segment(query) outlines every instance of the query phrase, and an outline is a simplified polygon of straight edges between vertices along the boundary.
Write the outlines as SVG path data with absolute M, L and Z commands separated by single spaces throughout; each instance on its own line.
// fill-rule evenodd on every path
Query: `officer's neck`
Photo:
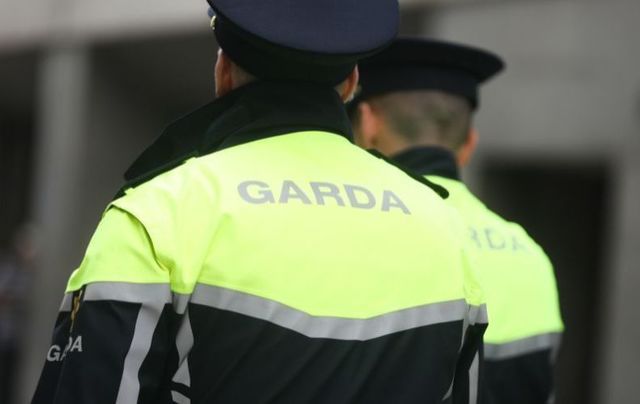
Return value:
M 435 175 L 458 180 L 460 179 L 459 168 L 455 154 L 450 150 L 441 146 L 429 145 L 416 145 L 404 149 L 395 154 L 391 155 L 391 159 L 415 173 L 423 176 L 430 175 Z

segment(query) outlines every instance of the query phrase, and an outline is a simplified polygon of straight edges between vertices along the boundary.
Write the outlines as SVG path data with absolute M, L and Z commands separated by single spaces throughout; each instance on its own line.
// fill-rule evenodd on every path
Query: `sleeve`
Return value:
M 463 246 L 462 252 L 465 283 L 465 295 L 469 305 L 468 322 L 463 338 L 453 386 L 453 404 L 472 404 L 483 403 L 483 393 L 485 389 L 484 370 L 485 365 L 483 344 L 484 334 L 488 326 L 488 314 L 482 284 L 481 275 L 470 251 L 468 238 L 461 231 L 460 236 Z M 458 228 L 463 229 L 462 224 Z
M 556 358 L 561 345 L 562 335 L 564 328 L 559 302 L 554 270 L 551 262 L 538 245 L 540 253 L 536 266 L 538 281 L 545 287 L 532 289 L 536 295 L 537 301 L 534 307 L 529 307 L 525 317 L 532 326 L 527 331 L 526 336 L 517 338 L 497 338 L 493 335 L 484 343 L 486 377 L 485 404 L 502 404 L 517 403 L 546 404 L 554 402 L 554 374 Z
M 538 335 L 521 340 L 501 345 L 486 345 L 487 352 L 485 364 L 487 385 L 485 403 L 492 404 L 514 403 L 515 402 L 543 404 L 553 402 L 554 391 L 553 386 L 555 357 L 560 343 L 560 333 Z
M 150 403 L 171 401 L 162 396 L 169 394 L 163 382 L 171 371 L 174 355 L 175 325 L 179 320 L 173 310 L 169 271 L 156 260 L 152 244 L 142 224 L 133 216 L 119 208 L 111 207 L 105 213 L 90 243 L 81 265 L 72 275 L 56 322 L 51 345 L 47 353 L 44 367 L 32 401 L 36 404 L 47 403 L 69 404 L 80 403 Z

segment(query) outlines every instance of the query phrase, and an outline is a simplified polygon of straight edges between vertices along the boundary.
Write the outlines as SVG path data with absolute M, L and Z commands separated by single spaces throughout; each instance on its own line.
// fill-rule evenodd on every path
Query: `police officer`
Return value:
M 486 321 L 482 294 L 473 278 L 440 186 L 425 187 L 403 172 L 350 143 L 351 127 L 343 103 L 352 96 L 358 81 L 357 60 L 384 48 L 397 33 L 398 4 L 391 0 L 277 0 L 209 0 L 215 15 L 211 23 L 220 48 L 215 69 L 217 100 L 170 125 L 126 173 L 127 185 L 107 208 L 79 267 L 71 276 L 33 403 L 415 403 L 468 402 L 475 397 L 478 380 L 471 363 L 479 348 Z
M 469 228 L 473 255 L 480 271 L 490 317 L 490 325 L 485 336 L 485 392 L 488 403 L 547 403 L 552 395 L 552 363 L 563 327 L 560 315 L 553 267 L 543 251 L 520 226 L 502 218 L 490 210 L 461 183 L 459 169 L 468 162 L 476 147 L 478 135 L 472 124 L 472 116 L 478 105 L 478 86 L 503 69 L 503 62 L 495 55 L 476 48 L 441 41 L 401 38 L 384 51 L 361 63 L 361 92 L 351 107 L 356 141 L 364 147 L 377 149 L 397 163 L 446 187 L 450 193 L 448 202 L 460 212 Z

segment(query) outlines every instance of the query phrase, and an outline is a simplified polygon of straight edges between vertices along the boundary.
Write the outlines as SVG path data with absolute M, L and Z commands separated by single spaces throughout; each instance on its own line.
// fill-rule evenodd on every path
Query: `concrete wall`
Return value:
M 559 153 L 596 154 L 617 152 L 616 147 L 622 141 L 635 135 L 639 110 L 640 94 L 640 75 L 636 67 L 640 61 L 640 53 L 634 43 L 639 33 L 637 22 L 640 15 L 640 2 L 633 0 L 613 0 L 605 2 L 578 0 L 515 2 L 440 8 L 432 16 L 431 32 L 442 37 L 487 47 L 504 56 L 508 64 L 506 72 L 485 88 L 483 108 L 479 120 L 481 126 L 488 129 L 484 140 L 494 148 L 525 149 L 532 151 L 555 149 Z
M 208 29 L 206 11 L 208 6 L 204 0 L 140 0 L 136 1 L 120 0 L 103 1 L 97 0 L 0 0 L 0 50 L 5 50 L 28 46 L 39 46 L 62 40 L 66 41 L 87 42 L 135 36 Z

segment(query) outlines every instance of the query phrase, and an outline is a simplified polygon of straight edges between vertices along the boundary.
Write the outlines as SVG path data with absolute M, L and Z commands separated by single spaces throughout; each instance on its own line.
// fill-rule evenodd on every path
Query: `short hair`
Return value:
M 243 68 L 241 67 L 231 59 L 229 57 L 229 61 L 231 62 L 231 73 L 234 81 L 237 87 L 239 87 L 250 83 L 259 80 L 257 77 L 248 72 Z M 348 77 L 333 87 L 340 94 L 341 94 L 347 82 Z
M 435 90 L 417 90 L 390 93 L 372 98 L 368 101 L 374 111 L 382 115 L 389 126 L 395 133 L 409 143 L 439 145 L 456 151 L 464 144 L 468 137 L 472 122 L 472 108 L 469 102 L 463 97 Z

